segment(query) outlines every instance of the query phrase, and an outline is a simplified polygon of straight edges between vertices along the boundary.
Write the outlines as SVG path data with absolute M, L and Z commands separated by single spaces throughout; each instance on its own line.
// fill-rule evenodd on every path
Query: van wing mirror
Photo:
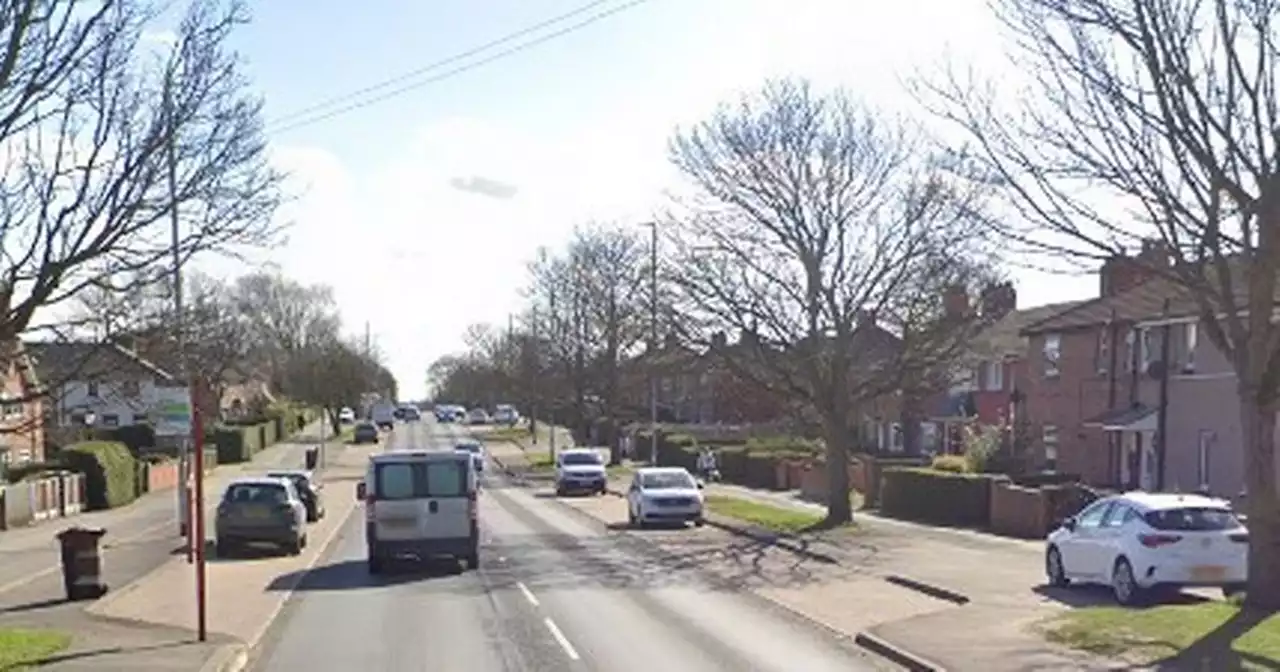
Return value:
M 365 500 L 367 495 L 367 490 L 365 482 L 359 482 L 356 486 L 356 498 L 361 501 Z

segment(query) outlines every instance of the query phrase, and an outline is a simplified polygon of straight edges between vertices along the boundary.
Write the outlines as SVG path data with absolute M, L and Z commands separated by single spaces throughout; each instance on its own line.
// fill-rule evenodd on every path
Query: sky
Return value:
M 267 101 L 266 114 L 274 160 L 290 174 L 289 190 L 299 196 L 279 215 L 291 224 L 288 242 L 261 255 L 294 279 L 333 286 L 347 329 L 363 334 L 366 323 L 408 399 L 425 393 L 425 371 L 434 358 L 463 348 L 462 333 L 473 322 L 506 323 L 509 314 L 521 310 L 528 263 L 539 246 L 561 247 L 575 225 L 591 221 L 639 224 L 664 205 L 664 191 L 678 179 L 667 162 L 666 142 L 674 129 L 705 117 L 720 102 L 758 87 L 768 77 L 802 76 L 822 86 L 839 86 L 883 109 L 917 114 L 900 78 L 937 70 L 945 58 L 990 69 L 1000 64 L 999 35 L 982 0 L 900 0 L 891 4 L 840 0 L 649 0 L 505 58 L 428 82 L 467 60 L 406 80 L 410 91 L 301 125 L 296 112 L 419 69 L 587 4 L 585 0 L 365 0 L 359 7 L 335 0 L 255 0 L 252 21 L 236 39 L 248 73 Z M 1021 306 L 1087 297 L 1096 291 L 1095 279 L 1053 277 L 1014 271 Z M 629 3 L 614 0 L 601 3 L 598 12 Z M 218 267 L 212 271 L 228 276 L 244 269 Z M 537 34 L 569 26 L 574 19 Z

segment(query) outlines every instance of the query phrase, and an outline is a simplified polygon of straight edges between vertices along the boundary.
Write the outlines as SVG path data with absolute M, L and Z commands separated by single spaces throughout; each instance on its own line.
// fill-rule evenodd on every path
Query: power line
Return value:
M 277 124 L 286 123 L 304 117 L 362 96 L 380 91 L 459 61 L 466 59 L 566 20 L 614 0 L 594 0 L 589 3 L 567 12 L 524 28 L 496 39 L 375 84 L 328 99 L 288 114 L 273 121 Z
M 586 11 L 608 0 L 598 0 L 573 11 L 522 30 L 486 44 L 429 65 L 409 73 L 285 116 L 286 124 L 269 130 L 274 133 L 280 133 L 316 123 L 396 97 L 431 84 L 445 80 L 580 30 L 605 19 L 648 2 L 648 0 L 632 0 L 616 7 L 598 12 L 582 20 L 560 29 L 518 44 L 483 58 L 417 81 L 390 89 L 379 95 L 313 115 L 308 115 L 308 111 L 318 111 L 363 94 L 382 90 L 415 77 L 513 40 Z

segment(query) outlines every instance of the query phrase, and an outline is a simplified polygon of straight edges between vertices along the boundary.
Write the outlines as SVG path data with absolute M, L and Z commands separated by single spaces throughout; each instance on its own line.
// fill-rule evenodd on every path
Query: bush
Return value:
M 135 424 L 112 428 L 104 428 L 95 431 L 95 438 L 103 441 L 124 443 L 135 456 L 146 450 L 156 446 L 156 435 L 153 427 L 148 424 Z
M 1053 472 L 1038 472 L 1034 473 L 1022 474 L 1011 477 L 1014 484 L 1025 487 L 1041 487 L 1055 485 L 1059 485 L 1080 483 L 1082 480 L 1080 476 L 1076 474 L 1072 474 Z
M 883 471 L 881 479 L 880 508 L 885 515 L 933 524 L 984 527 L 989 522 L 991 485 L 995 477 L 980 474 L 948 472 L 925 468 L 890 467 Z
M 819 442 L 799 437 L 785 436 L 764 436 L 748 438 L 745 443 L 747 451 L 753 453 L 785 454 L 791 456 L 811 456 L 816 455 L 822 451 L 822 447 Z
M 258 426 L 241 427 L 235 426 L 216 428 L 213 439 L 217 446 L 218 464 L 225 464 L 241 463 L 251 460 L 255 452 L 259 449 L 260 443 L 259 438 L 260 432 Z
M 125 444 L 119 442 L 89 441 L 66 446 L 61 453 L 61 459 L 69 469 L 82 473 L 85 477 L 85 505 L 88 510 L 100 510 L 127 505 L 136 498 L 138 470 L 136 461 Z
M 966 456 L 958 455 L 940 455 L 933 458 L 930 468 L 934 470 L 953 473 L 967 473 L 971 472 L 970 463 Z

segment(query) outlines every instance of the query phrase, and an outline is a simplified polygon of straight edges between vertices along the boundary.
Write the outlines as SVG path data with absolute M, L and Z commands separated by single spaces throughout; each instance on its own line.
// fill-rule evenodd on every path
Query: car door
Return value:
M 421 463 L 426 497 L 423 536 L 430 539 L 456 539 L 469 537 L 471 528 L 471 455 L 463 454 L 441 459 L 433 459 Z
M 1075 517 L 1075 529 L 1057 543 L 1066 572 L 1072 576 L 1093 578 L 1098 576 L 1093 562 L 1095 537 L 1100 523 L 1113 505 L 1113 500 L 1103 499 L 1092 504 Z
M 1105 514 L 1094 531 L 1092 540 L 1089 546 L 1087 563 L 1096 576 L 1109 576 L 1122 541 L 1125 537 L 1128 524 L 1135 519 L 1136 514 L 1130 506 L 1121 501 L 1116 501 Z

